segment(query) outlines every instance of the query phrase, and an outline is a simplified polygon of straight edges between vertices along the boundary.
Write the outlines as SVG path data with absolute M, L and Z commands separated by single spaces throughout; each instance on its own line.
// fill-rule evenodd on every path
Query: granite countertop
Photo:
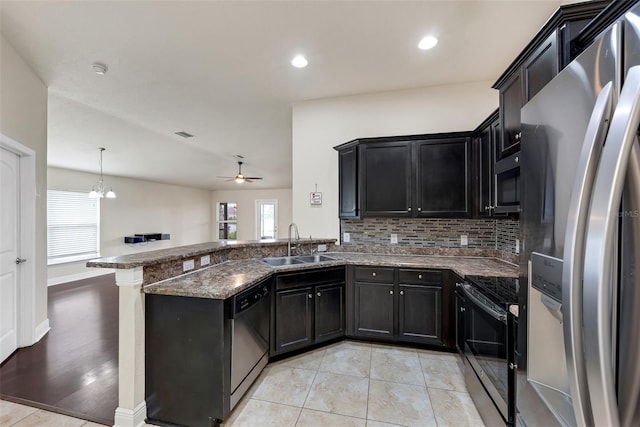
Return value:
M 493 258 L 479 257 L 399 255 L 387 255 L 363 253 L 334 252 L 326 254 L 336 259 L 319 263 L 299 264 L 276 267 L 272 267 L 255 259 L 237 260 L 228 261 L 189 273 L 148 285 L 143 288 L 144 293 L 216 299 L 226 299 L 276 273 L 307 270 L 317 268 L 346 265 L 366 265 L 394 267 L 450 269 L 462 277 L 471 275 L 511 277 L 518 277 L 518 266 Z
M 144 252 L 112 257 L 105 257 L 91 260 L 86 263 L 86 267 L 126 269 L 184 259 L 218 251 L 230 249 L 277 246 L 287 245 L 289 239 L 264 239 L 262 240 L 228 241 L 209 242 Z M 335 243 L 337 239 L 331 239 L 301 238 L 294 243 L 299 244 L 318 244 Z

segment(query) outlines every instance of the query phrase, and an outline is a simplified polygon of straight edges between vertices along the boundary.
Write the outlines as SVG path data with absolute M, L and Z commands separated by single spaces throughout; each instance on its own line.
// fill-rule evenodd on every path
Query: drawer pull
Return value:
M 422 274 L 419 274 L 418 277 L 418 279 L 422 279 Z
M 376 272 L 373 272 L 372 275 L 374 278 L 376 276 Z
M 393 290 L 390 290 L 389 293 L 391 295 L 393 295 Z

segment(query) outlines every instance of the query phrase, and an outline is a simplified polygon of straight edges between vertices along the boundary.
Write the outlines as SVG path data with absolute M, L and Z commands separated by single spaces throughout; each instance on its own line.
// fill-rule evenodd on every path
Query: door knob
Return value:
M 17 264 L 21 264 L 26 262 L 27 260 L 28 259 L 18 258 L 20 257 L 16 258 L 15 263 Z

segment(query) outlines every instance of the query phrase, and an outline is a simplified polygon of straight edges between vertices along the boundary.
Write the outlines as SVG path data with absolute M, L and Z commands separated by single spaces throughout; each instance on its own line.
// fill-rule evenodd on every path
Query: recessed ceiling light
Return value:
M 302 55 L 298 55 L 291 60 L 291 64 L 295 67 L 299 68 L 303 68 L 307 66 L 308 62 L 306 58 Z
M 107 71 L 107 66 L 103 64 L 99 63 L 94 63 L 93 65 L 92 63 L 92 68 L 96 74 L 101 75 L 105 75 Z
M 419 49 L 423 50 L 427 50 L 432 48 L 436 46 L 438 42 L 437 38 L 433 36 L 425 36 L 419 43 L 418 45 Z

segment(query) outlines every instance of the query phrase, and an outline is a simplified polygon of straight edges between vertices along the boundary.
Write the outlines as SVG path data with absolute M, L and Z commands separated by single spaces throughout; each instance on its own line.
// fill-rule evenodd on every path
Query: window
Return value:
M 86 192 L 78 192 L 55 190 L 47 190 L 47 253 L 48 265 L 94 258 L 100 256 L 99 245 L 99 199 L 89 198 Z
M 277 237 L 277 200 L 256 200 L 256 220 L 257 218 L 256 235 L 256 239 L 273 239 Z
M 219 240 L 237 240 L 237 204 L 234 202 L 220 202 L 218 205 L 218 236 Z

